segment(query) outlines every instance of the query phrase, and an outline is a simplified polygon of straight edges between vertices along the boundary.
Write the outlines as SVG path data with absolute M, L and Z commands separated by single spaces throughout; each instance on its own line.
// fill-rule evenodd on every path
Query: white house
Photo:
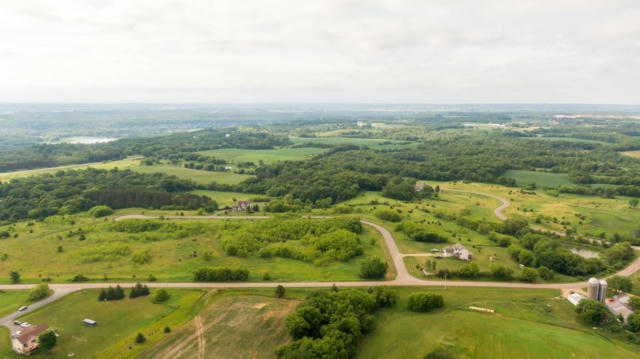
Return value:
M 457 243 L 452 246 L 445 247 L 443 251 L 445 257 L 454 257 L 461 260 L 466 260 L 468 261 L 472 259 L 472 254 L 463 244 Z

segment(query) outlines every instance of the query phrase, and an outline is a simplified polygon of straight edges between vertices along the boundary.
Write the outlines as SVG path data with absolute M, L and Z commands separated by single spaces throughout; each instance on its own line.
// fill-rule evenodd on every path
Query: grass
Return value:
M 195 190 L 190 192 L 191 193 L 202 196 L 206 196 L 210 198 L 215 200 L 221 208 L 227 206 L 231 207 L 236 201 L 240 201 L 249 200 L 254 197 L 259 195 L 252 194 L 233 192 L 214 191 L 206 190 Z M 260 195 L 261 198 L 266 196 Z
M 507 170 L 502 176 L 515 179 L 518 186 L 525 186 L 534 181 L 538 187 L 547 187 L 556 188 L 561 186 L 570 184 L 567 174 L 561 173 L 554 173 L 520 170 Z
M 90 165 L 84 164 L 72 165 L 38 169 L 16 171 L 12 172 L 0 173 L 0 181 L 4 182 L 16 178 L 21 178 L 45 174 L 50 173 L 48 174 L 54 173 L 60 170 L 93 168 L 102 169 L 109 169 L 117 167 L 122 169 L 137 165 L 141 161 L 137 158 L 133 157 L 131 158 L 114 161 L 107 161 Z
M 39 282 L 48 277 L 54 282 L 66 282 L 78 273 L 97 281 L 116 281 L 134 281 L 147 278 L 151 274 L 161 281 L 191 281 L 194 270 L 204 266 L 220 266 L 249 269 L 251 281 L 262 281 L 263 273 L 268 272 L 272 281 L 324 281 L 359 280 L 360 263 L 372 256 L 384 257 L 382 238 L 378 232 L 365 226 L 360 238 L 364 251 L 363 255 L 346 262 L 332 262 L 325 266 L 284 258 L 262 258 L 255 254 L 245 258 L 228 256 L 224 253 L 220 239 L 228 234 L 225 223 L 233 222 L 242 225 L 248 221 L 234 220 L 175 220 L 176 224 L 182 226 L 183 230 L 171 232 L 157 231 L 138 233 L 123 233 L 114 231 L 111 218 L 124 213 L 175 214 L 169 211 L 120 211 L 106 219 L 93 219 L 82 215 L 50 217 L 41 222 L 24 222 L 0 228 L 18 234 L 17 238 L 1 239 L 0 255 L 7 254 L 7 258 L 0 261 L 0 273 L 19 271 L 23 282 Z M 134 253 L 149 253 L 150 263 L 138 264 L 133 262 Z M 86 240 L 81 241 L 77 231 L 81 227 Z M 208 251 L 213 255 L 207 262 L 202 254 Z M 8 283 L 8 276 L 2 275 L 0 281 Z M 47 260 L 33 261 L 32 258 L 42 258 Z M 71 229 L 76 234 L 68 234 Z
M 65 358 L 72 353 L 75 358 L 129 358 L 134 357 L 166 335 L 161 330 L 166 326 L 173 327 L 182 324 L 191 318 L 198 302 L 205 292 L 201 290 L 173 289 L 169 291 L 171 298 L 164 304 L 152 304 L 149 297 L 143 297 L 107 302 L 97 302 L 98 290 L 83 290 L 72 293 L 61 299 L 24 316 L 19 319 L 35 324 L 47 323 L 59 333 L 58 344 L 50 353 L 41 352 L 37 357 L 54 358 Z M 146 344 L 134 344 L 134 338 L 139 331 L 147 338 Z M 95 328 L 82 325 L 83 318 L 90 318 L 99 322 Z M 9 352 L 0 345 L 0 353 L 9 358 L 20 357 Z
M 29 303 L 29 291 L 25 290 L 16 290 L 4 291 L 0 290 L 0 318 L 17 311 L 20 307 Z
M 216 182 L 222 184 L 237 184 L 247 179 L 252 177 L 252 176 L 230 172 L 218 172 L 190 169 L 175 165 L 167 164 L 158 164 L 151 166 L 145 166 L 137 164 L 129 167 L 131 170 L 142 173 L 162 173 L 176 176 L 182 179 L 190 179 L 200 184 L 209 184 L 212 182 Z
M 377 316 L 376 329 L 365 337 L 356 358 L 411 358 L 420 359 L 437 348 L 445 348 L 456 354 L 455 358 L 552 358 L 609 358 L 615 352 L 615 357 L 640 358 L 636 347 L 603 336 L 577 322 L 573 306 L 563 299 L 558 299 L 559 292 L 555 290 L 526 290 L 478 288 L 433 288 L 417 287 L 398 289 L 399 301 L 395 307 L 382 310 Z M 410 292 L 438 292 L 445 297 L 445 308 L 429 313 L 414 313 L 405 309 Z M 468 310 L 470 305 L 494 309 L 496 314 L 481 313 Z
M 327 151 L 327 149 L 317 148 L 285 148 L 265 150 L 239 149 L 233 148 L 221 149 L 204 151 L 198 152 L 201 154 L 217 157 L 228 161 L 241 162 L 253 162 L 257 164 L 261 160 L 266 163 L 270 163 L 282 161 L 293 161 L 306 159 L 316 154 L 322 153 Z
M 635 150 L 637 151 L 628 151 L 620 152 L 621 154 L 634 158 L 640 158 L 640 150 Z
M 195 319 L 173 331 L 173 332 L 140 356 L 141 359 L 169 357 L 174 358 L 197 358 L 199 351 L 205 358 L 275 358 L 274 349 L 288 341 L 285 324 L 285 317 L 294 310 L 299 301 L 288 299 L 280 299 L 259 295 L 251 295 L 230 293 L 220 295 L 211 305 L 202 310 Z M 197 335 L 198 328 L 202 328 L 201 335 Z
M 416 143 L 408 143 L 385 139 L 363 138 L 354 138 L 335 136 L 320 136 L 318 137 L 312 137 L 308 138 L 304 137 L 291 137 L 290 140 L 295 143 L 318 143 L 332 145 L 347 144 L 351 144 L 359 146 L 367 146 L 374 149 L 406 148 L 407 147 L 416 146 Z

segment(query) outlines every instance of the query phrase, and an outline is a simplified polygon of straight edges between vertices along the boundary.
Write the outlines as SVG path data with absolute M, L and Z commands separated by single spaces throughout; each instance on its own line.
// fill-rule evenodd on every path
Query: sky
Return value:
M 640 104 L 640 1 L 634 0 L 437 1 L 373 0 L 274 1 L 268 0 L 210 1 L 116 0 L 0 0 L 0 102 L 115 102 L 306 103 L 314 102 L 403 103 L 583 103 Z

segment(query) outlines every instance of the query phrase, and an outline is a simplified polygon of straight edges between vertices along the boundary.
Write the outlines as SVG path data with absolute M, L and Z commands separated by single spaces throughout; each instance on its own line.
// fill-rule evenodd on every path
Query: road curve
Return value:
M 468 193 L 493 198 L 502 202 L 501 205 L 494 209 L 494 213 L 498 218 L 502 220 L 506 220 L 508 218 L 501 212 L 505 209 L 510 206 L 510 202 L 506 199 L 502 197 L 488 193 L 473 191 L 455 189 L 445 188 L 440 189 L 443 191 L 463 193 Z

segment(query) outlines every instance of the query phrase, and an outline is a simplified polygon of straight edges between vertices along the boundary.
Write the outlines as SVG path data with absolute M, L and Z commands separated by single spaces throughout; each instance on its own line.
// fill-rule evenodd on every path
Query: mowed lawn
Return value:
M 582 325 L 577 321 L 573 306 L 565 300 L 558 298 L 561 292 L 554 290 L 534 290 L 483 288 L 416 288 L 398 288 L 400 296 L 398 303 L 394 308 L 382 310 L 377 315 L 376 330 L 365 336 L 356 358 L 421 359 L 438 348 L 454 353 L 452 357 L 485 359 L 504 358 L 556 359 L 573 358 L 640 358 L 639 348 L 618 341 L 604 338 L 595 331 Z M 411 292 L 435 292 L 445 295 L 445 308 L 428 313 L 414 313 L 406 309 L 408 297 Z M 495 314 L 473 312 L 467 308 L 472 305 L 496 310 Z
M 0 317 L 3 317 L 18 310 L 21 306 L 29 304 L 29 291 L 25 290 L 10 290 L 8 291 L 0 290 Z
M 316 154 L 322 153 L 327 151 L 327 149 L 310 147 L 308 148 L 285 148 L 264 150 L 242 149 L 229 148 L 204 151 L 199 152 L 200 154 L 217 157 L 228 161 L 241 162 L 253 162 L 257 164 L 261 160 L 267 163 L 270 163 L 282 161 L 289 161 L 302 160 L 310 157 Z
M 275 358 L 274 350 L 289 340 L 286 330 L 285 317 L 294 310 L 299 301 L 291 299 L 280 299 L 258 295 L 238 294 L 220 295 L 212 304 L 201 311 L 192 321 L 178 328 L 140 356 L 141 359 L 148 358 L 220 358 L 237 359 L 252 358 Z
M 502 176 L 515 179 L 518 186 L 524 186 L 529 184 L 534 181 L 539 188 L 546 187 L 556 188 L 561 186 L 570 184 L 567 173 L 553 173 L 532 171 L 520 170 L 508 170 L 502 174 Z
M 57 301 L 20 318 L 21 321 L 26 321 L 35 325 L 45 323 L 59 332 L 58 345 L 50 352 L 41 352 L 36 357 L 51 358 L 68 358 L 72 353 L 74 358 L 133 358 L 145 349 L 161 339 L 166 335 L 163 331 L 164 326 L 175 327 L 191 319 L 193 311 L 197 309 L 196 304 L 205 292 L 201 290 L 169 290 L 171 297 L 165 304 L 152 304 L 149 296 L 106 302 L 97 302 L 99 290 L 83 290 L 72 293 Z M 6 351 L 4 347 L 0 347 L 0 358 L 17 358 L 21 356 Z M 83 318 L 90 318 L 98 322 L 97 327 L 88 327 L 82 324 Z M 135 337 L 140 331 L 147 339 L 146 343 L 137 345 L 134 341 Z

